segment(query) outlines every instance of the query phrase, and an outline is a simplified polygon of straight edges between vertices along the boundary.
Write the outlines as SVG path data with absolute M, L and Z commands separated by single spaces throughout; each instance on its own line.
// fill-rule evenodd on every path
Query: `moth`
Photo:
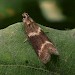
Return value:
M 49 40 L 51 39 L 48 39 L 48 37 L 46 35 L 39 26 L 28 14 L 29 13 L 24 13 L 22 14 L 23 18 L 23 22 L 25 27 L 25 31 L 28 37 L 28 39 L 32 45 L 37 55 L 41 61 L 45 64 L 50 61 L 52 53 L 54 55 L 59 55 L 59 53 L 56 48 L 54 44 Z

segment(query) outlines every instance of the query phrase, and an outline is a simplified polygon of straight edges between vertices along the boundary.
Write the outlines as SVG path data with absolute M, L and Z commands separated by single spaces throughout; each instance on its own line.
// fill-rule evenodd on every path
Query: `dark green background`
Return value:
M 42 15 L 41 10 L 40 11 L 38 1 L 42 1 L 40 0 L 0 0 L 0 14 L 3 14 L 5 16 L 4 19 L 0 19 L 0 29 L 3 28 L 4 28 L 8 26 L 17 22 L 21 22 L 22 20 L 22 16 L 21 16 L 23 12 L 25 12 L 29 13 L 30 16 L 38 23 L 52 28 L 61 29 L 67 29 L 65 28 L 70 29 L 75 28 L 75 0 L 57 0 L 57 2 L 63 11 L 63 14 L 66 15 L 67 18 L 68 19 L 62 22 L 50 22 L 45 19 Z M 11 8 L 15 11 L 15 15 L 14 16 L 10 16 L 6 11 L 7 8 Z

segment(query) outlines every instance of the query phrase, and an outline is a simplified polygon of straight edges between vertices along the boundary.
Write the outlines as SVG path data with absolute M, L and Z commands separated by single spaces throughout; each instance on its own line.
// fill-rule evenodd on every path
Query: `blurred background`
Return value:
M 75 0 L 0 0 L 0 29 L 6 28 L 6 27 L 10 25 L 18 22 L 22 22 L 22 13 L 25 12 L 29 13 L 30 16 L 38 23 L 45 26 L 57 29 L 62 29 L 60 30 L 69 29 L 75 28 Z

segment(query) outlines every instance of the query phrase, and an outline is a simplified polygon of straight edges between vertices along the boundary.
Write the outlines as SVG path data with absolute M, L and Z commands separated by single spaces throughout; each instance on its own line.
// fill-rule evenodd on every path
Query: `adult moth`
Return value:
M 36 53 L 41 61 L 45 64 L 51 59 L 51 55 L 54 54 L 55 55 L 59 55 L 59 54 L 57 50 L 54 45 L 48 38 L 39 26 L 27 13 L 24 13 L 22 14 L 23 18 L 23 22 L 25 27 L 25 31 L 28 37 L 28 38 L 32 45 L 35 50 Z

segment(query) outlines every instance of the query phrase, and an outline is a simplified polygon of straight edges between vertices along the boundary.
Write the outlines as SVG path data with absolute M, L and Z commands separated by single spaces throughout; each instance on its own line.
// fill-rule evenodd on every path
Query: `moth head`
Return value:
M 29 17 L 28 13 L 23 13 L 22 15 L 24 19 L 28 18 Z
M 33 22 L 32 18 L 27 14 L 29 13 L 24 13 L 22 14 L 23 18 L 23 22 L 27 25 L 28 25 L 32 24 L 30 23 Z

